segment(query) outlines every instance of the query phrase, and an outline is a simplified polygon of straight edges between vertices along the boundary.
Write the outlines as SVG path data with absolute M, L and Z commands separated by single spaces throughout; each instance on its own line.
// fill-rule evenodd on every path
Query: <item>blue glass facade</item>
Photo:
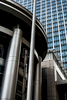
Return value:
M 67 0 L 37 0 L 36 5 L 36 16 L 42 24 L 45 29 L 46 33 L 47 33 L 48 41 L 48 49 L 52 49 L 52 48 L 54 49 L 55 48 L 59 55 L 61 59 L 62 62 L 63 60 L 63 63 L 66 67 L 67 69 Z M 33 12 L 33 1 L 35 0 L 12 0 L 18 3 L 23 6 L 30 11 Z

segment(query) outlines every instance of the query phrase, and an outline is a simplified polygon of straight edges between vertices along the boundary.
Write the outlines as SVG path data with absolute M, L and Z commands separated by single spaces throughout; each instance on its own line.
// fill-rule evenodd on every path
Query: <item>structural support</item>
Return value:
M 5 66 L 5 71 L 2 85 L 1 100 L 14 100 L 15 98 L 16 87 L 18 72 L 19 64 L 20 52 L 21 44 L 22 32 L 18 27 L 14 29 L 14 34 L 12 38 L 11 44 L 8 56 L 7 62 Z
M 28 77 L 28 81 L 27 92 L 27 100 L 32 100 L 32 91 L 33 77 L 33 69 L 34 65 L 33 67 L 34 61 L 34 51 L 35 37 L 35 22 L 36 8 L 36 0 L 34 0 L 33 16 L 32 24 L 31 37 L 31 41 L 30 48 L 30 52 L 29 65 Z
M 28 54 L 27 50 L 25 50 L 25 54 L 24 61 L 24 69 L 23 82 L 23 89 L 22 87 L 23 92 L 21 93 L 23 93 L 22 100 L 25 100 L 25 84 L 26 78 L 25 80 L 26 73 L 26 69 L 27 57 L 27 52 Z
M 35 91 L 34 96 L 34 100 L 41 100 L 41 62 L 42 60 L 40 56 L 39 58 L 39 62 L 36 67 L 36 72 L 35 85 Z

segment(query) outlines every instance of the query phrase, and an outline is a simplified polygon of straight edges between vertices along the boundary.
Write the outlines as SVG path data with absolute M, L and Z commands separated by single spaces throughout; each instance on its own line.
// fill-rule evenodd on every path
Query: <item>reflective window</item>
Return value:
M 57 18 L 57 14 L 56 14 L 52 16 L 54 18 L 52 19 Z
M 66 36 L 65 35 L 61 35 L 60 38 L 61 39 L 66 39 Z
M 62 51 L 62 56 L 67 55 L 67 52 L 66 51 Z
M 55 6 L 56 8 L 56 5 L 52 5 L 52 10 Z
M 67 8 L 67 5 L 63 5 L 63 9 Z
M 63 20 L 63 17 L 59 17 L 58 19 L 59 21 Z
M 67 19 L 67 16 L 64 16 L 65 19 Z
M 67 0 L 62 0 L 62 2 L 65 2 Z
M 54 20 L 53 18 L 53 23 L 56 22 L 57 22 L 57 18 L 55 18 Z
M 62 45 L 66 44 L 66 40 L 62 40 L 61 42 L 61 46 Z
M 64 65 L 67 69 L 67 63 L 66 63 Z
M 49 47 L 53 47 L 53 43 L 49 43 L 48 46 Z
M 61 1 L 57 1 L 57 6 L 61 6 Z
M 60 34 L 65 34 L 65 30 L 60 30 Z
M 52 33 L 48 33 L 50 34 L 47 34 L 47 37 L 52 37 Z
M 62 17 L 64 15 L 61 13 L 59 14 L 58 12 L 58 17 Z
M 58 27 L 53 27 L 53 31 L 57 31 L 58 29 Z
M 47 32 L 47 33 L 52 32 L 52 28 L 49 29 L 48 27 Z
M 59 27 L 60 31 L 62 29 L 64 29 L 64 25 L 60 26 Z
M 47 24 L 47 28 L 51 28 L 50 27 L 52 28 L 52 24 Z
M 53 10 L 52 11 L 56 10 L 56 7 L 55 7 L 51 9 Z
M 63 9 L 64 13 L 65 12 L 67 11 L 67 8 Z
M 59 21 L 59 25 L 63 25 L 65 23 L 63 21 Z
M 55 47 L 56 51 L 60 51 L 60 47 Z
M 67 16 L 67 12 L 64 12 L 64 16 Z
M 57 6 L 57 10 L 61 10 L 62 8 L 62 6 L 58 7 Z
M 51 18 L 51 16 L 48 16 L 47 19 L 50 20 Z
M 57 13 L 62 13 L 62 9 L 61 9 L 57 11 L 59 12 Z
M 51 14 L 51 13 L 47 13 L 47 17 L 52 15 Z
M 62 4 L 65 5 L 63 4 L 67 4 L 67 2 L 63 2 Z
M 59 41 L 59 36 L 55 37 L 54 36 L 54 41 Z
M 48 42 L 51 42 L 52 40 L 52 38 L 48 38 Z
M 53 23 L 53 27 L 56 26 L 58 26 L 58 23 Z
M 56 46 L 60 45 L 59 41 L 55 41 L 57 42 L 54 42 L 54 46 Z
M 51 20 L 47 20 L 47 24 L 52 22 L 51 21 Z
M 55 36 L 59 35 L 58 31 L 54 32 L 53 31 L 54 36 Z

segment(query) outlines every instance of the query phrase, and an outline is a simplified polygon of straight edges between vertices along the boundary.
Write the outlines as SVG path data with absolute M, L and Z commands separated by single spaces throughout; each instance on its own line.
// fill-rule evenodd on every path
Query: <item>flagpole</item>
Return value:
M 35 38 L 35 24 L 36 10 L 36 0 L 34 0 L 33 14 L 32 24 L 31 37 L 30 50 L 29 64 L 28 76 L 28 80 L 27 91 L 27 100 L 32 100 L 32 93 L 33 89 L 32 91 L 33 87 L 33 75 L 34 61 L 34 52 Z

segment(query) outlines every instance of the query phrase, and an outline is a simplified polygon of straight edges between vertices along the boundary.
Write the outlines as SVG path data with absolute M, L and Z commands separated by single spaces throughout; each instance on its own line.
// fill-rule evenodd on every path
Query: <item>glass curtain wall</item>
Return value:
M 42 24 L 45 29 L 46 33 L 47 33 L 48 43 L 48 49 L 53 49 L 55 48 L 61 59 L 62 62 L 63 60 L 63 63 L 67 69 L 67 0 L 37 0 L 36 5 L 36 16 Z M 18 3 L 23 6 L 31 12 L 33 12 L 33 1 L 35 0 L 12 0 Z

